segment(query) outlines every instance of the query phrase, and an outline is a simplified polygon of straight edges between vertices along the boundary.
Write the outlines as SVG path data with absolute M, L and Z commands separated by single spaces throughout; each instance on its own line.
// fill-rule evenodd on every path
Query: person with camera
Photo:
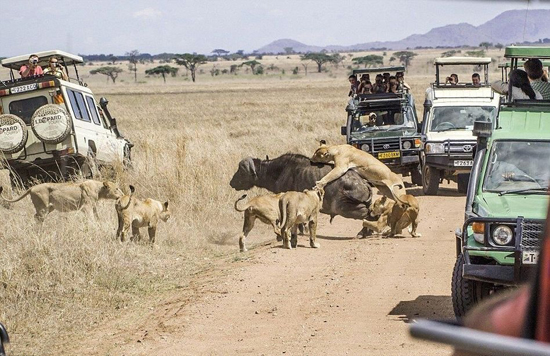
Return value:
M 52 75 L 60 79 L 67 80 L 68 80 L 66 73 L 63 71 L 62 67 L 59 66 L 58 59 L 55 57 L 51 57 L 49 61 L 49 66 L 44 70 L 44 74 L 47 75 Z
M 38 64 L 39 59 L 37 55 L 33 54 L 30 54 L 28 64 L 26 65 L 21 66 L 19 72 L 22 78 L 30 77 L 39 75 L 43 75 L 43 71 L 41 67 Z
M 448 77 L 446 79 L 446 84 L 457 85 L 458 83 L 458 75 L 453 73 Z

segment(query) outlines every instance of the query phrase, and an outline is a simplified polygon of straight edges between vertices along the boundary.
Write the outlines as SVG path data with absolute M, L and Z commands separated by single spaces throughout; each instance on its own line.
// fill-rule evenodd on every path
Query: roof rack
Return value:
M 434 60 L 434 65 L 480 65 L 489 64 L 492 62 L 492 58 L 488 57 L 439 57 Z
M 404 72 L 407 68 L 403 66 L 389 66 L 387 67 L 366 68 L 360 69 L 354 69 L 353 71 L 353 75 L 365 73 L 374 73 L 395 72 Z
M 533 58 L 546 59 L 550 59 L 550 47 L 532 46 L 506 46 L 505 51 L 504 58 L 519 58 L 524 59 Z

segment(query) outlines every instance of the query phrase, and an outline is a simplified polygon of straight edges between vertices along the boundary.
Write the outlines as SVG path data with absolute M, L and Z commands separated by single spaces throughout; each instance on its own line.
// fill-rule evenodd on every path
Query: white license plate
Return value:
M 523 251 L 522 254 L 522 264 L 537 264 L 539 253 L 538 251 Z
M 12 88 L 10 89 L 11 94 L 14 94 L 29 91 L 34 90 L 38 88 L 38 84 L 37 83 L 33 83 L 33 84 L 24 85 Z
M 472 166 L 473 164 L 473 160 L 455 160 L 454 162 L 454 166 Z

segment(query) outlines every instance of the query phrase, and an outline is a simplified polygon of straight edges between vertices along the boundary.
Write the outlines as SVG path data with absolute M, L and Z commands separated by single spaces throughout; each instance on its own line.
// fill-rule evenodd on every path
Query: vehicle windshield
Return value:
M 363 133 L 361 132 L 381 131 L 379 130 L 390 131 L 404 129 L 415 130 L 416 126 L 412 110 L 409 106 L 404 108 L 383 109 L 367 112 L 355 112 L 352 123 L 352 132 Z
M 453 106 L 451 107 L 434 107 L 433 112 L 433 116 L 430 127 L 430 131 L 435 132 L 458 130 L 472 130 L 475 121 L 493 121 L 496 115 L 497 111 L 495 107 L 465 106 Z
M 532 191 L 547 192 L 548 186 L 550 179 L 550 167 L 548 164 L 548 157 L 550 157 L 550 141 L 495 141 L 491 149 L 488 166 L 486 171 L 483 188 L 484 191 L 497 192 L 502 192 L 518 190 Z

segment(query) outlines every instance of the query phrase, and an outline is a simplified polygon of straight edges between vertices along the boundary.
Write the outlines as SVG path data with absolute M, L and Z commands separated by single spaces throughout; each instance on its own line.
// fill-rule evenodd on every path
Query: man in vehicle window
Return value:
M 480 76 L 478 73 L 474 73 L 472 76 L 472 85 L 477 87 L 481 85 L 481 81 Z
M 545 82 L 541 79 L 544 73 L 542 63 L 539 59 L 528 59 L 524 64 L 524 68 L 527 74 L 532 88 L 536 91 L 540 92 L 544 100 L 550 100 L 550 83 Z
M 358 86 L 359 84 L 356 76 L 354 75 L 350 75 L 348 78 L 349 81 L 351 86 L 350 85 L 350 90 L 348 94 L 348 96 L 354 97 L 357 92 Z
M 33 54 L 30 54 L 28 64 L 21 66 L 19 72 L 21 76 L 21 78 L 24 78 L 43 74 L 43 72 L 42 68 L 38 64 L 39 59 L 37 55 Z

